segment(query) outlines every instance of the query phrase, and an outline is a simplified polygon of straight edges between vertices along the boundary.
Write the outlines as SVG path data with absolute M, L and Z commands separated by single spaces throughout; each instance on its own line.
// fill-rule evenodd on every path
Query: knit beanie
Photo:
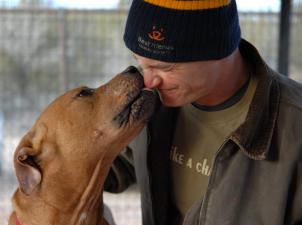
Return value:
M 214 60 L 223 58 L 229 55 L 238 47 L 240 39 L 240 29 L 237 8 L 235 0 L 133 0 L 126 23 L 124 38 L 126 46 L 133 52 L 141 56 L 157 60 L 168 62 L 184 62 L 204 60 Z

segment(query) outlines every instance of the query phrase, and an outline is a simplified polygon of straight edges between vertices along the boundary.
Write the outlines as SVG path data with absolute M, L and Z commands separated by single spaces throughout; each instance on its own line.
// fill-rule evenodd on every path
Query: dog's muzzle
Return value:
M 120 126 L 138 121 L 146 122 L 150 118 L 154 111 L 157 98 L 157 94 L 155 90 L 148 89 L 144 88 L 144 84 L 143 77 L 135 67 L 131 66 L 121 73 L 131 75 L 133 80 L 135 78 L 137 86 L 135 87 L 127 93 L 126 92 L 127 97 L 127 101 L 121 112 L 113 119 L 118 122 Z

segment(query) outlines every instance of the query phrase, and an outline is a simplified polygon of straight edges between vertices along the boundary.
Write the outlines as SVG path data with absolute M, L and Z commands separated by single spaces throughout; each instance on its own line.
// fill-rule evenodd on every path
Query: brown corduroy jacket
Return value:
M 258 85 L 246 118 L 243 124 L 231 134 L 216 153 L 206 194 L 194 204 L 187 214 L 183 224 L 188 225 L 302 225 L 302 86 L 294 81 L 275 72 L 267 66 L 253 46 L 244 40 L 242 40 L 239 48 L 241 53 L 250 66 L 252 75 L 258 77 Z M 168 108 L 162 106 L 153 117 L 147 127 L 124 153 L 116 159 L 108 177 L 105 187 L 108 191 L 119 192 L 125 189 L 130 183 L 137 181 L 140 188 L 143 220 L 143 225 L 169 225 L 171 217 L 177 216 L 177 212 L 172 206 L 170 202 L 169 152 L 173 138 L 174 129 L 178 109 Z

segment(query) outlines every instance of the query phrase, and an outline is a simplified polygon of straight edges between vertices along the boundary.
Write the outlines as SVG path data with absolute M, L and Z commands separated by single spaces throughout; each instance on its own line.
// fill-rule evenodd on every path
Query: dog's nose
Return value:
M 130 66 L 124 70 L 123 73 L 137 73 L 138 71 L 138 69 L 137 68 L 133 66 Z

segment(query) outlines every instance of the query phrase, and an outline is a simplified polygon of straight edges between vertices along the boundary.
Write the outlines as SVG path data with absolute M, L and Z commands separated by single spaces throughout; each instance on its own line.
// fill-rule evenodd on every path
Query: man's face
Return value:
M 145 87 L 153 89 L 154 88 L 158 90 L 162 103 L 167 106 L 174 107 L 182 106 L 192 102 L 196 102 L 207 104 L 207 98 L 211 97 L 212 93 L 218 78 L 219 73 L 212 74 L 216 67 L 217 69 L 217 61 L 202 61 L 194 62 L 174 63 L 164 62 L 143 57 L 135 54 L 134 56 L 138 63 L 144 78 Z

